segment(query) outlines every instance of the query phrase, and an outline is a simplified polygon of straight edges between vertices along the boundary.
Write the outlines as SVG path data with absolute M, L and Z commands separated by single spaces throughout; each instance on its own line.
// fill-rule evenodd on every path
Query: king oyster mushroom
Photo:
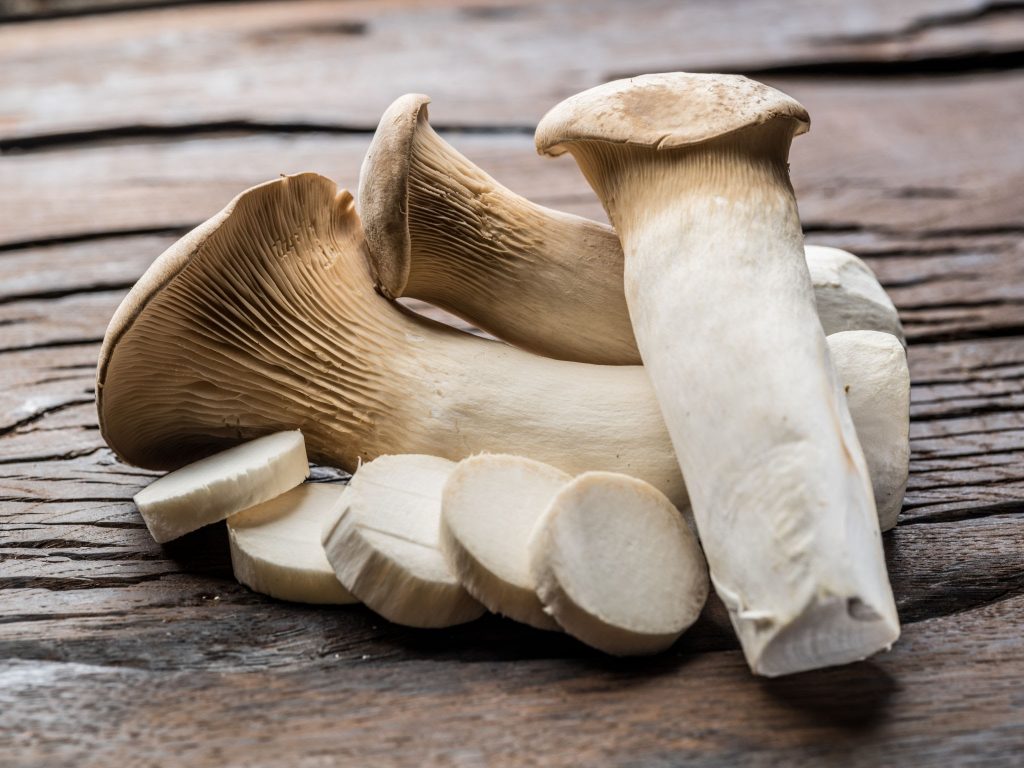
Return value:
M 102 346 L 97 377 L 97 404 L 102 435 L 121 460 L 151 469 L 171 469 L 241 441 L 284 429 L 302 429 L 310 459 L 351 470 L 382 454 L 426 454 L 457 460 L 478 452 L 516 453 L 544 461 L 574 475 L 590 470 L 620 471 L 645 479 L 679 505 L 686 503 L 686 489 L 645 370 L 638 366 L 599 366 L 545 359 L 497 342 L 477 338 L 410 313 L 374 292 L 359 220 L 350 194 L 319 174 L 302 174 L 268 182 L 242 193 L 222 211 L 174 244 L 150 267 L 115 312 Z M 857 387 L 869 375 L 858 367 L 839 371 L 845 382 Z M 905 359 L 891 360 L 887 376 L 907 380 Z M 889 455 L 900 446 L 869 444 L 868 451 Z M 902 403 L 875 402 L 871 409 L 898 411 Z M 860 345 L 861 331 L 835 343 Z
M 690 491 L 691 504 L 716 591 L 726 605 L 752 671 L 778 675 L 859 660 L 890 646 L 899 637 L 899 621 L 887 574 L 869 472 L 816 311 L 814 294 L 803 251 L 803 236 L 788 172 L 788 153 L 793 137 L 809 129 L 805 108 L 783 93 L 740 76 L 667 73 L 614 81 L 568 98 L 545 115 L 535 132 L 538 151 L 555 156 L 569 151 L 604 205 L 623 243 L 625 294 L 637 343 Z M 689 318 L 699 318 L 699 331 L 686 333 Z

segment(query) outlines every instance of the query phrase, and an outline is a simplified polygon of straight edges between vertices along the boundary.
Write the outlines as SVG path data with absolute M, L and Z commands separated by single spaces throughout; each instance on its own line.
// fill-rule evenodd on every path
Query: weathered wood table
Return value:
M 332 2 L 195 3 L 63 0 L 0 0 L 0 608 L 0 765 L 134 766 L 519 765 L 1024 765 L 1024 83 L 1024 5 L 976 0 L 570 3 L 561 0 Z M 151 542 L 130 499 L 154 475 L 116 462 L 98 434 L 93 403 L 94 367 L 105 324 L 122 296 L 158 253 L 244 188 L 284 172 L 316 170 L 354 188 L 361 158 L 383 107 L 402 92 L 421 91 L 433 96 L 431 118 L 452 143 L 514 189 L 544 204 L 599 218 L 603 214 L 572 161 L 539 159 L 532 148 L 532 127 L 547 108 L 571 93 L 617 75 L 678 69 L 745 72 L 800 98 L 813 115 L 813 130 L 794 144 L 793 171 L 809 241 L 848 248 L 864 256 L 891 292 L 907 328 L 913 377 L 912 476 L 899 527 L 884 538 L 905 632 L 895 649 L 866 663 L 773 681 L 751 678 L 731 635 L 705 619 L 667 655 L 621 662 L 590 653 L 574 642 L 490 618 L 450 631 L 411 631 L 390 625 L 363 609 L 314 609 L 263 599 L 233 582 L 223 530 L 215 526 L 164 548 Z

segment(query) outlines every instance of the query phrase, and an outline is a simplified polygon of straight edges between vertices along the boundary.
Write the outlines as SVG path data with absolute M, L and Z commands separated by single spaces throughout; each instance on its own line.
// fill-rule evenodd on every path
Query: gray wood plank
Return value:
M 846 3 L 791 0 L 783 13 L 768 0 L 753 2 L 558 2 L 530 0 L 497 3 L 457 0 L 431 5 L 407 1 L 330 3 L 306 0 L 284 4 L 212 4 L 0 27 L 0 67 L 7 81 L 0 94 L 0 135 L 9 140 L 138 126 L 182 126 L 227 121 L 372 127 L 389 101 L 402 92 L 424 91 L 448 105 L 445 119 L 460 124 L 532 126 L 545 110 L 565 96 L 613 77 L 644 72 L 674 70 L 763 72 L 797 65 L 819 74 L 856 72 L 856 63 L 880 63 L 894 70 L 927 71 L 929 59 L 948 70 L 1012 66 L 1024 43 L 1024 16 L 1012 4 L 991 10 L 978 0 L 926 0 Z

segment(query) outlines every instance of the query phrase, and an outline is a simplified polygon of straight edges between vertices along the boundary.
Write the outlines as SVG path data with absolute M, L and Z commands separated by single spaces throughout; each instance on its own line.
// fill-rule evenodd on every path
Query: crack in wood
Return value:
M 1001 2 L 997 1 L 966 9 L 922 16 L 896 30 L 860 33 L 849 35 L 834 35 L 810 38 L 813 42 L 827 46 L 838 44 L 866 45 L 882 43 L 904 41 L 928 30 L 946 27 L 960 27 L 981 21 L 999 17 L 1020 15 L 1024 10 L 1024 4 L 1017 2 Z
M 148 582 L 158 581 L 166 576 L 175 575 L 185 575 L 190 572 L 182 571 L 164 571 L 153 574 L 141 574 L 126 576 L 83 577 L 48 577 L 22 576 L 0 577 L 0 591 L 18 589 L 40 589 L 54 591 L 62 591 L 88 589 L 96 588 L 101 589 L 113 587 L 132 586 Z
M 123 125 L 84 130 L 20 136 L 11 138 L 0 138 L 0 155 L 57 150 L 115 142 L 189 139 L 201 137 L 256 135 L 307 135 L 372 136 L 376 130 L 376 124 L 360 125 L 316 122 L 312 121 L 276 122 L 253 120 L 218 120 L 209 122 Z M 534 136 L 534 127 L 526 125 L 432 123 L 432 128 L 440 134 L 497 136 L 506 135 Z
M 274 0 L 132 0 L 123 2 L 108 2 L 86 3 L 70 7 L 60 7 L 45 9 L 37 9 L 31 12 L 16 12 L 0 13 L 0 26 L 70 18 L 74 18 L 103 15 L 134 13 L 194 5 L 229 4 L 244 4 L 264 2 L 269 3 Z
M 756 79 L 767 79 L 781 77 L 811 79 L 858 78 L 891 79 L 934 76 L 971 76 L 984 73 L 1011 72 L 1024 68 L 1024 48 L 1011 48 L 1004 50 L 974 50 L 958 52 L 906 55 L 902 58 L 878 59 L 852 57 L 740 67 L 717 67 L 716 72 L 744 75 Z M 614 72 L 601 76 L 606 80 L 626 79 L 639 76 L 643 72 L 633 71 L 628 73 Z M 670 66 L 662 70 L 681 69 Z
M 911 324 L 905 329 L 908 342 L 918 345 L 929 344 L 940 344 L 961 341 L 1009 338 L 1024 336 L 1024 324 L 1012 324 L 1004 326 L 969 328 L 964 328 L 946 331 L 928 332 L 915 332 Z
M 99 451 L 106 450 L 106 446 L 99 446 L 89 449 L 85 449 L 74 451 L 70 451 L 58 454 L 49 454 L 30 456 L 6 457 L 0 459 L 0 465 L 8 465 L 38 463 L 54 461 L 67 461 L 89 456 L 93 455 Z M 107 484 L 116 484 L 106 479 Z
M 154 227 L 148 227 L 102 230 L 91 232 L 67 233 L 29 240 L 11 241 L 0 243 L 0 254 L 14 251 L 75 244 L 111 239 L 125 238 L 145 236 L 169 236 L 180 237 L 196 227 L 196 223 Z
M 950 523 L 1008 515 L 1012 516 L 1024 514 L 1024 500 L 1013 500 L 954 510 L 944 510 L 929 514 L 916 514 L 912 517 L 900 517 L 899 526 L 908 526 L 925 524 Z M 924 504 L 922 505 L 904 505 L 903 513 L 927 508 L 936 504 Z
M 59 339 L 0 348 L 0 354 L 7 354 L 21 352 L 77 346 L 98 345 L 102 343 L 103 336 L 82 338 Z
M 46 291 L 37 291 L 0 295 L 0 306 L 28 301 L 39 301 L 56 300 L 75 296 L 120 291 L 127 291 L 136 283 L 133 281 L 116 281 L 108 283 L 96 283 Z
M 94 398 L 80 399 L 70 400 L 56 405 L 41 409 L 11 424 L 0 427 L 0 437 L 10 434 L 20 428 L 44 418 L 49 415 L 60 412 L 74 406 L 94 403 Z

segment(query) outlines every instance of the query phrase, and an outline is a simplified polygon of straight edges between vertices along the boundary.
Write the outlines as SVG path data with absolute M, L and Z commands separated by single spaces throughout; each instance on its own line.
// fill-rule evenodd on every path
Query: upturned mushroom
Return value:
M 375 283 L 386 296 L 426 300 L 521 348 L 554 358 L 601 364 L 636 364 L 640 362 L 623 292 L 623 254 L 617 234 L 609 226 L 535 204 L 500 184 L 441 138 L 428 123 L 428 96 L 410 93 L 395 100 L 382 117 L 360 172 L 359 202 Z M 825 334 L 846 330 L 882 330 L 903 338 L 897 312 L 867 266 L 853 255 L 837 249 L 806 246 L 806 257 Z
M 816 312 L 814 295 L 803 252 L 803 236 L 788 172 L 788 152 L 793 137 L 808 130 L 809 118 L 803 107 L 785 94 L 740 76 L 670 73 L 611 82 L 566 99 L 543 118 L 536 131 L 537 151 L 555 156 L 570 151 L 604 205 L 623 245 L 625 293 L 637 343 L 689 488 L 691 504 L 716 591 L 726 605 L 752 671 L 768 676 L 857 661 L 890 646 L 899 636 L 899 622 L 887 574 L 868 469 Z M 687 318 L 699 318 L 697 332 L 684 333 Z
M 503 344 L 468 335 L 406 312 L 374 292 L 359 221 L 349 194 L 321 175 L 304 174 L 271 181 L 241 194 L 222 211 L 171 247 L 152 265 L 115 312 L 102 347 L 97 380 L 97 403 L 102 436 L 123 461 L 155 469 L 170 469 L 224 447 L 274 431 L 301 427 L 311 460 L 354 470 L 359 461 L 390 453 L 419 453 L 457 460 L 478 452 L 512 452 L 550 463 L 573 475 L 594 469 L 625 472 L 649 481 L 680 506 L 686 502 L 686 489 L 644 368 L 636 366 L 597 366 L 544 359 Z M 847 382 L 863 382 L 865 371 L 842 371 Z

